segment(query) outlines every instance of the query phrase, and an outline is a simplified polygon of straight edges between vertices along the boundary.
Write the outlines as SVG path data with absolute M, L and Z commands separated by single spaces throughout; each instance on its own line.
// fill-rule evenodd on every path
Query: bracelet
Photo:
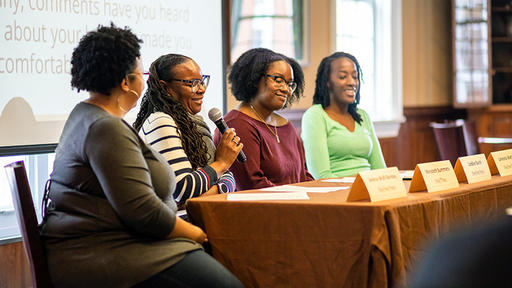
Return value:
M 219 193 L 226 193 L 230 192 L 229 189 L 227 185 L 221 182 L 218 182 L 217 185 L 218 185 Z

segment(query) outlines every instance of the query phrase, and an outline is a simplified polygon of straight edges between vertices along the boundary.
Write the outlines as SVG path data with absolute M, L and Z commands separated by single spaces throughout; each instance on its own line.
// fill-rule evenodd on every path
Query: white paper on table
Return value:
M 333 186 L 325 187 L 309 187 L 290 185 L 281 185 L 283 186 L 278 186 L 263 188 L 259 190 L 262 191 L 283 192 L 297 192 L 318 193 L 326 193 L 335 191 L 339 190 L 348 189 L 348 187 L 331 187 Z
M 322 182 L 335 183 L 352 183 L 354 182 L 356 177 L 343 177 L 345 178 L 341 178 L 327 179 L 321 180 Z
M 177 217 L 181 217 L 182 216 L 187 215 L 187 211 L 183 209 L 184 210 L 177 210 L 176 215 Z
M 286 193 L 241 193 L 243 194 L 238 193 L 230 194 L 232 193 L 227 194 L 227 201 L 249 201 L 272 200 L 308 200 L 309 198 L 306 192 L 288 192 Z
M 413 176 L 414 172 L 414 170 L 405 170 L 407 171 L 402 171 L 401 170 L 400 175 L 402 179 L 411 180 Z

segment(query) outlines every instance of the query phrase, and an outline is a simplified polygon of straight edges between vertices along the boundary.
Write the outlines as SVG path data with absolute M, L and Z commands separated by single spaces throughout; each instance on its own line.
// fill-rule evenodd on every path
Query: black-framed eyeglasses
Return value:
M 281 86 L 285 84 L 290 91 L 290 93 L 293 93 L 297 87 L 297 83 L 292 81 L 288 82 L 281 76 L 276 75 L 266 74 L 266 77 L 273 79 L 273 81 L 277 84 Z
M 210 75 L 202 75 L 202 79 L 194 79 L 190 80 L 178 79 L 171 79 L 171 81 L 177 81 L 189 84 L 190 85 L 186 85 L 191 87 L 192 94 L 198 91 L 201 85 L 205 89 L 207 88 L 209 83 L 210 77 Z

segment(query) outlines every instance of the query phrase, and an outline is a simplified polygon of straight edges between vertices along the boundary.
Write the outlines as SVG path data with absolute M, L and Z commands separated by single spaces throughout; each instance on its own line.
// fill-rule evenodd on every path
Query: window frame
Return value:
M 10 146 L 0 147 L 0 157 L 24 156 L 24 161 L 26 165 L 27 173 L 33 199 L 36 203 L 34 204 L 36 211 L 36 216 L 41 220 L 40 204 L 44 190 L 44 186 L 50 172 L 48 168 L 49 162 L 52 158 L 50 155 L 55 152 L 57 144 L 42 144 L 38 145 Z M 19 226 L 14 207 L 9 208 L 2 208 L 0 211 L 0 245 L 3 244 L 19 241 L 21 238 Z M 11 193 L 10 187 L 6 185 L 8 187 L 0 187 L 3 193 Z
M 310 19 L 309 15 L 310 7 L 310 0 L 291 0 L 293 5 L 300 1 L 302 4 L 302 15 L 298 21 L 301 22 L 302 30 L 302 39 L 298 39 L 302 47 L 302 58 L 293 57 L 302 66 L 310 66 L 310 54 L 311 48 L 310 39 Z M 231 1 L 229 13 L 230 23 L 228 32 L 230 36 L 230 45 L 228 45 L 229 65 L 233 65 L 232 52 L 238 33 L 233 32 L 239 30 L 236 26 L 241 20 L 263 18 L 275 19 L 292 18 L 293 23 L 295 17 L 292 15 L 291 17 L 286 15 L 276 14 L 255 15 L 249 16 L 244 16 L 234 20 L 232 9 L 241 9 L 232 1 Z
M 378 138 L 390 138 L 397 137 L 399 132 L 400 124 L 406 121 L 403 114 L 402 81 L 403 81 L 402 68 L 402 0 L 388 0 L 390 3 L 391 31 L 390 48 L 392 73 L 391 94 L 393 111 L 391 119 L 387 120 L 372 121 Z M 337 4 L 337 0 L 331 0 L 331 19 L 330 23 L 332 36 L 330 46 L 331 53 L 337 52 L 337 17 L 336 12 Z M 379 9 L 377 3 L 374 7 L 376 13 L 375 18 L 379 17 L 377 14 Z M 375 58 L 375 66 L 377 67 L 379 60 Z M 375 26 L 379 25 L 375 20 Z M 376 35 L 379 30 L 375 30 Z M 376 68 L 375 73 L 379 73 Z

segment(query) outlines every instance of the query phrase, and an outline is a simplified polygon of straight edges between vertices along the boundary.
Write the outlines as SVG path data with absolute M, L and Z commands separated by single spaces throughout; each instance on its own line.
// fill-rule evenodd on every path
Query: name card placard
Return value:
M 491 173 L 484 154 L 479 154 L 475 155 L 467 156 L 463 157 L 459 157 L 456 163 L 454 170 L 456 175 L 459 182 L 468 182 L 468 184 L 475 183 L 491 179 Z
M 512 175 L 512 149 L 509 149 L 500 151 L 491 152 L 487 160 L 492 176 L 499 173 L 500 176 L 505 176 Z
M 459 187 L 459 183 L 449 160 L 440 161 L 417 164 L 415 168 L 409 191 L 410 192 L 418 192 L 426 190 L 429 192 L 435 192 Z
M 397 167 L 391 167 L 393 168 L 388 168 L 359 172 L 352 186 L 348 196 L 347 201 L 356 201 L 369 199 L 372 202 L 392 199 L 396 198 L 407 197 L 407 193 L 399 172 Z

